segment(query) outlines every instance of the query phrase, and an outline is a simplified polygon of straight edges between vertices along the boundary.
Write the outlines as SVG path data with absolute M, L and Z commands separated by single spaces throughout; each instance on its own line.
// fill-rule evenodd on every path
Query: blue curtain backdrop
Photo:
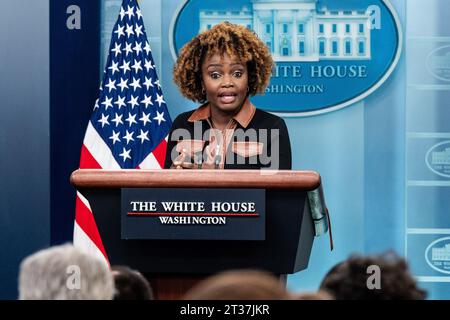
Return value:
M 433 299 L 450 298 L 447 274 L 434 270 L 426 261 L 426 246 L 449 233 L 450 222 L 445 217 L 448 213 L 448 178 L 440 178 L 437 184 L 429 181 L 435 179 L 423 166 L 426 152 L 431 145 L 449 138 L 450 125 L 441 119 L 449 119 L 447 106 L 449 87 L 445 80 L 423 83 L 427 72 L 424 68 L 426 57 L 431 51 L 450 42 L 448 21 L 449 3 L 444 0 L 423 1 L 419 0 L 390 0 L 399 15 L 405 40 L 401 60 L 391 77 L 374 93 L 362 101 L 341 110 L 317 116 L 302 118 L 285 118 L 291 136 L 294 169 L 311 169 L 319 172 L 322 176 L 326 199 L 332 217 L 335 251 L 329 252 L 329 238 L 323 237 L 317 238 L 312 251 L 309 268 L 305 271 L 288 277 L 288 287 L 294 290 L 316 290 L 325 273 L 335 264 L 343 260 L 353 253 L 369 254 L 392 250 L 408 258 L 414 274 Z M 173 61 L 168 43 L 170 26 L 175 11 L 185 1 L 175 0 L 144 0 L 140 3 L 154 55 L 172 117 L 195 107 L 193 103 L 182 98 L 172 81 Z M 103 26 L 107 29 L 102 33 L 107 36 L 112 21 L 120 5 L 120 0 L 105 1 Z M 411 176 L 412 169 L 425 171 L 432 177 L 418 178 Z M 432 207 L 423 204 L 437 199 Z M 425 186 L 413 182 L 419 179 Z M 105 38 L 104 49 L 110 39 Z M 416 144 L 421 144 L 421 149 L 417 149 Z

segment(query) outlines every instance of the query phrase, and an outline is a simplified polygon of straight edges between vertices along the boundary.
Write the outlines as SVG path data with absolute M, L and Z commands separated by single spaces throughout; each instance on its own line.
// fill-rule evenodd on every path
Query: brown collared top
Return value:
M 256 110 L 255 106 L 251 103 L 249 99 L 246 99 L 243 105 L 239 111 L 228 123 L 225 129 L 221 130 L 216 129 L 211 117 L 211 110 L 209 102 L 204 104 L 194 111 L 188 119 L 189 122 L 202 121 L 207 121 L 211 129 L 212 128 L 209 140 L 209 147 L 210 152 L 206 152 L 207 157 L 206 162 L 212 163 L 214 162 L 214 158 L 218 156 L 220 160 L 219 168 L 224 170 L 225 162 L 225 158 L 228 150 L 226 149 L 231 145 L 230 143 L 237 125 L 238 124 L 245 129 L 252 120 Z M 248 142 L 239 144 L 234 143 L 232 146 L 234 152 L 237 152 L 249 154 L 250 150 L 254 150 L 255 146 L 252 145 L 258 142 Z M 260 149 L 262 153 L 262 148 L 256 147 L 257 152 Z M 192 150 L 193 154 L 197 150 Z
M 250 122 L 253 118 L 256 110 L 255 106 L 251 103 L 249 99 L 246 99 L 241 109 L 233 118 L 234 121 L 240 124 L 243 128 L 247 128 Z M 205 120 L 210 121 L 211 117 L 210 103 L 205 103 L 193 112 L 191 116 L 187 119 L 190 122 Z
M 270 164 L 266 163 L 264 156 L 271 154 L 275 139 L 277 139 L 277 146 L 273 150 L 278 154 L 273 154 L 277 159 L 276 169 L 291 169 L 291 151 L 288 131 L 285 123 L 282 118 L 256 108 L 247 98 L 242 107 L 223 130 L 215 129 L 211 117 L 211 111 L 209 103 L 205 103 L 195 110 L 180 114 L 174 121 L 169 135 L 166 156 L 165 168 L 170 168 L 173 161 L 183 149 L 195 161 L 195 155 L 202 151 L 202 162 L 216 163 L 220 169 L 257 169 L 265 167 L 275 168 Z M 243 130 L 244 134 L 253 130 L 258 133 L 256 138 L 242 140 L 239 136 L 240 130 Z M 276 134 L 267 136 L 272 139 L 262 139 L 259 133 L 263 129 Z

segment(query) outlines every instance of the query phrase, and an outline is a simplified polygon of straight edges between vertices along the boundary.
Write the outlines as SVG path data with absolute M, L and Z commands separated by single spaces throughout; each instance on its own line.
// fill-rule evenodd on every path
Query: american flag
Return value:
M 113 30 L 109 53 L 103 79 L 98 98 L 95 104 L 92 115 L 87 127 L 81 152 L 80 168 L 110 169 L 161 169 L 164 165 L 167 138 L 171 125 L 171 121 L 157 75 L 150 46 L 147 39 L 141 12 L 136 0 L 123 0 L 119 15 Z M 87 199 L 78 191 L 77 193 L 73 243 L 76 247 L 95 255 L 109 263 L 108 257 L 99 234 L 94 217 Z

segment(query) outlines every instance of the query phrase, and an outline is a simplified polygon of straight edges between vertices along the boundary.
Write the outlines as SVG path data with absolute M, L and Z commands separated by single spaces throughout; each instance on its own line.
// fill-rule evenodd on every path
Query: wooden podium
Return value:
M 119 170 L 115 171 L 88 169 L 83 169 L 72 172 L 71 182 L 76 188 L 89 202 L 111 265 L 127 265 L 145 274 L 150 280 L 157 299 L 178 299 L 197 282 L 209 275 L 229 269 L 255 268 L 265 270 L 277 275 L 291 274 L 307 268 L 314 237 L 318 232 L 318 226 L 326 224 L 322 231 L 326 232 L 327 224 L 320 177 L 317 173 L 309 171 L 210 170 Z M 218 240 L 175 240 L 121 239 L 121 194 L 123 188 L 164 188 L 187 189 L 193 188 L 212 189 L 265 189 L 265 237 L 264 241 Z

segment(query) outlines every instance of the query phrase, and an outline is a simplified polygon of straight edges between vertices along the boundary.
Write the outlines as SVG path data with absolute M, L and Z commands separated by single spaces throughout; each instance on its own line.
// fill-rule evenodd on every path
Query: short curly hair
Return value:
M 382 254 L 371 256 L 367 256 L 353 255 L 345 261 L 334 266 L 327 274 L 321 282 L 320 289 L 332 294 L 336 300 L 422 300 L 426 298 L 427 292 L 418 287 L 416 282 L 409 270 L 408 263 L 391 250 Z M 369 289 L 367 283 L 368 279 L 371 275 L 368 271 L 368 266 L 378 266 L 380 269 L 380 288 Z
M 268 48 L 258 37 L 254 32 L 245 27 L 226 22 L 223 22 L 198 35 L 182 47 L 178 58 L 175 64 L 173 73 L 174 81 L 180 89 L 181 93 L 190 100 L 197 101 L 202 103 L 206 101 L 206 95 L 203 90 L 202 81 L 202 64 L 205 59 L 215 54 L 227 54 L 231 57 L 237 57 L 240 62 L 246 64 L 248 72 L 248 77 L 249 95 L 253 96 L 258 93 L 263 93 L 269 83 L 272 70 L 274 63 Z

